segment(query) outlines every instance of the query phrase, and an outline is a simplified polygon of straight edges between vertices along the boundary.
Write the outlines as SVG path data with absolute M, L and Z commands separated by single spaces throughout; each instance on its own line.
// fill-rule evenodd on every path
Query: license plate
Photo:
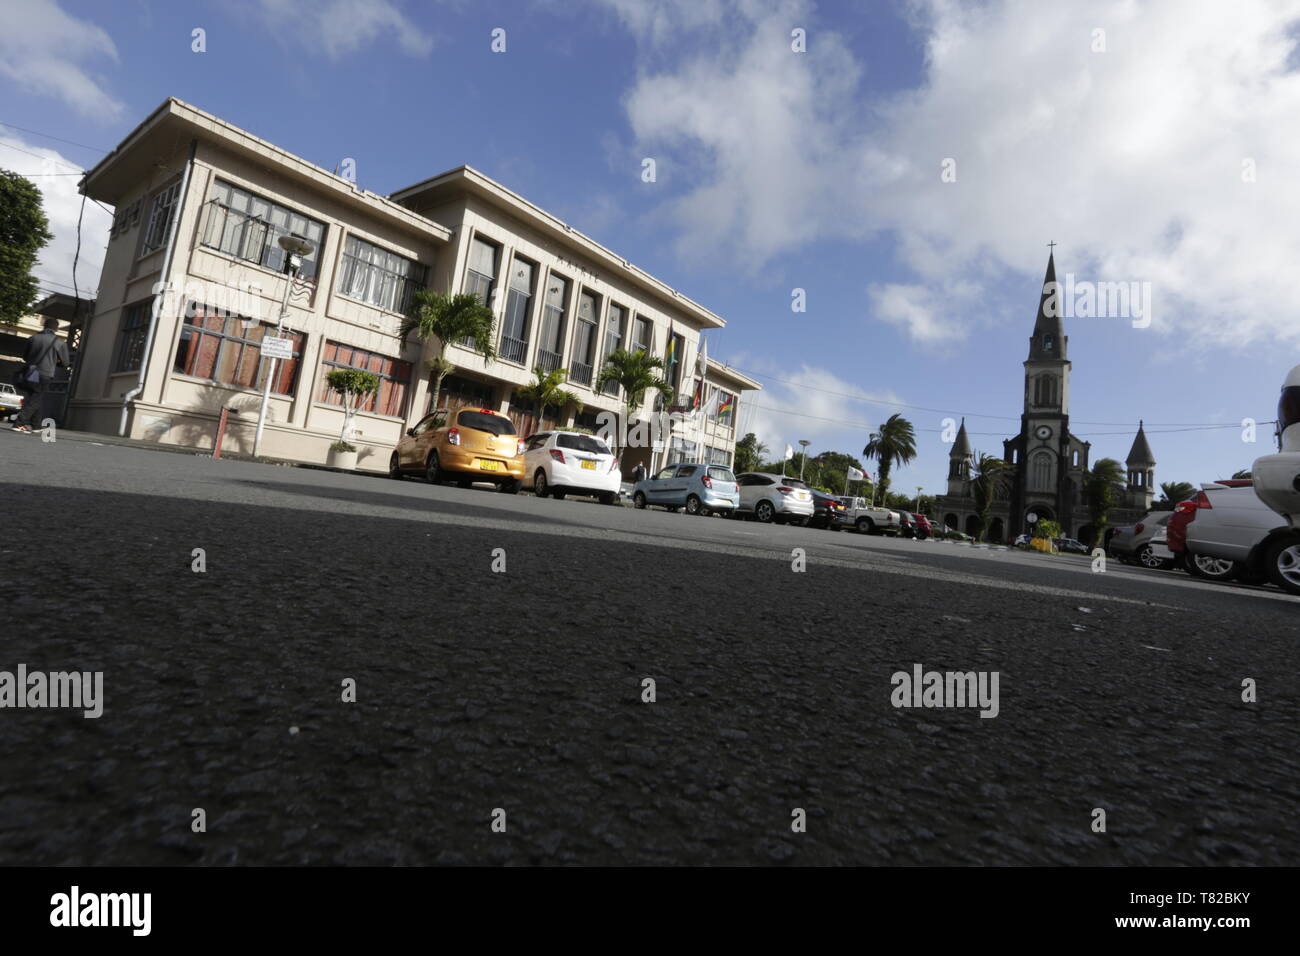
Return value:
M 502 463 L 497 461 L 480 459 L 479 464 L 481 470 L 490 471 L 498 471 L 502 470 Z
M 595 470 L 598 464 L 593 460 L 582 460 L 581 465 L 582 469 Z

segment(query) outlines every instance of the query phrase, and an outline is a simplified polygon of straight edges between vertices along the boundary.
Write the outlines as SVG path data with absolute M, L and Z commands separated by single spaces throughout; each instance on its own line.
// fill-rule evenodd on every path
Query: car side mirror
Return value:
M 414 436 L 414 428 L 408 428 L 405 432 L 406 435 L 412 437 Z

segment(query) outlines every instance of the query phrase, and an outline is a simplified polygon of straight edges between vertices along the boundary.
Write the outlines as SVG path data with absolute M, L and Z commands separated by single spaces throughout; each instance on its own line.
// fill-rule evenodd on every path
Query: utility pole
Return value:
M 278 238 L 278 243 L 286 253 L 287 267 L 285 287 L 281 302 L 275 338 L 281 339 L 288 310 L 288 301 L 293 283 L 297 276 L 303 259 L 314 251 L 314 245 L 306 240 L 294 235 L 285 235 Z M 254 458 L 260 457 L 260 450 L 269 403 L 271 385 L 278 367 L 278 358 L 272 356 L 266 375 L 255 438 L 253 454 Z

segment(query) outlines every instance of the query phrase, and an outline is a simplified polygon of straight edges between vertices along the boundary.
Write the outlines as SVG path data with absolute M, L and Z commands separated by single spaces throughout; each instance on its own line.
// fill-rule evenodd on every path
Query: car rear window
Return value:
M 459 426 L 493 433 L 499 435 L 515 435 L 516 431 L 511 421 L 503 416 L 475 411 L 460 411 L 457 421 Z
M 556 445 L 561 448 L 565 448 L 595 454 L 610 454 L 608 446 L 601 440 L 589 435 L 570 433 L 559 433 L 556 439 Z
M 708 470 L 708 474 L 711 479 L 728 482 L 734 482 L 735 478 L 730 469 L 724 467 L 712 466 Z

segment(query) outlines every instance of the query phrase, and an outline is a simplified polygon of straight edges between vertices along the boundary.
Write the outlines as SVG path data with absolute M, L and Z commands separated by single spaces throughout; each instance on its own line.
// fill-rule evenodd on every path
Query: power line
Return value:
M 0 121 L 0 126 L 6 127 L 82 148 L 102 153 L 107 153 L 110 151 L 97 147 L 95 147 L 65 139 L 46 133 L 21 127 L 13 124 Z
M 63 162 L 13 145 L 8 143 L 0 142 L 0 146 L 2 146 L 33 157 L 72 169 L 78 170 L 81 174 L 87 171 L 72 164 Z

